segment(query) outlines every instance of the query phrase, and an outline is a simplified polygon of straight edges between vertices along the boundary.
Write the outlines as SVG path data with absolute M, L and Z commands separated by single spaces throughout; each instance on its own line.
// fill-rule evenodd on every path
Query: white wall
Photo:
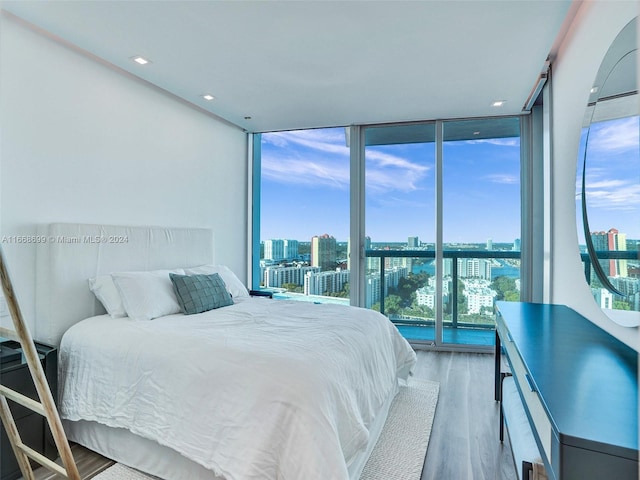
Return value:
M 562 44 L 553 66 L 552 95 L 553 100 L 552 123 L 552 193 L 553 203 L 551 240 L 552 246 L 552 279 L 551 302 L 567 304 L 613 335 L 637 350 L 640 344 L 637 329 L 621 327 L 613 322 L 598 308 L 584 279 L 583 267 L 579 258 L 575 198 L 577 157 L 582 122 L 590 90 L 601 62 L 610 45 L 622 28 L 632 19 L 638 15 L 638 3 L 634 1 L 611 1 L 602 0 L 583 3 L 570 31 Z
M 246 270 L 246 226 L 247 198 L 246 136 L 241 130 L 212 117 L 174 97 L 36 32 L 9 15 L 2 14 L 0 33 L 0 232 L 3 237 L 35 234 L 37 225 L 54 222 L 68 222 L 203 227 L 214 229 L 216 262 L 228 264 L 245 281 Z M 35 248 L 31 245 L 17 245 L 4 242 L 3 248 L 25 319 L 33 326 L 35 272 Z

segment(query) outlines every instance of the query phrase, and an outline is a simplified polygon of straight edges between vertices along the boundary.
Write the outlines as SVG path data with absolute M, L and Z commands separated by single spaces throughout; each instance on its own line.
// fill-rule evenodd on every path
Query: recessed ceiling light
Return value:
M 480 131 L 475 131 L 474 130 L 473 135 L 479 135 L 480 133 Z
M 208 101 L 211 101 L 215 99 L 215 97 L 213 95 L 209 94 L 203 94 L 202 97 L 203 98 Z
M 597 92 L 598 91 L 598 87 L 597 86 L 593 86 L 590 91 L 591 94 L 592 92 L 592 94 Z
M 494 107 L 499 107 L 503 106 L 506 102 L 505 100 L 496 100 L 498 101 L 494 101 L 491 105 Z
M 149 60 L 141 56 L 133 56 L 135 57 L 131 57 L 131 60 L 141 65 L 145 65 L 152 62 Z

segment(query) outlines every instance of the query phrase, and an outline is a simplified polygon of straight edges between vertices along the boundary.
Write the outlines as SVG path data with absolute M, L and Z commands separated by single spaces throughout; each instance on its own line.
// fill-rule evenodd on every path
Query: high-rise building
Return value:
M 313 236 L 311 244 L 311 265 L 320 267 L 322 271 L 330 270 L 334 270 L 336 266 L 337 254 L 337 249 L 336 238 L 327 234 L 319 236 Z
M 419 239 L 419 237 L 418 236 L 414 236 L 412 237 L 408 237 L 407 245 L 408 249 L 417 248 L 420 246 Z
M 399 280 L 408 276 L 409 271 L 405 268 L 395 268 L 394 270 L 385 272 L 384 280 L 384 291 L 381 291 L 381 281 L 380 274 L 376 273 L 366 276 L 366 288 L 365 290 L 366 294 L 365 303 L 367 308 L 371 308 L 376 303 L 380 302 L 382 296 L 388 296 L 388 288 L 395 288 L 399 285 Z
M 493 250 L 493 242 L 491 238 L 488 238 L 486 242 L 486 250 L 490 251 Z
M 395 268 L 405 268 L 410 271 L 412 270 L 413 259 L 408 257 L 386 257 L 385 260 L 385 270 L 391 270 Z
M 518 237 L 517 239 L 514 239 L 512 250 L 515 251 L 520 251 L 521 247 L 521 241 Z
M 591 232 L 591 238 L 595 251 L 626 251 L 626 234 L 620 233 L 616 228 L 612 228 L 606 232 Z M 628 274 L 627 260 L 621 259 L 609 259 L 609 260 L 600 262 L 606 275 L 611 277 L 620 276 L 625 278 Z
M 458 276 L 461 278 L 474 278 L 491 279 L 492 268 L 490 260 L 467 258 L 459 258 L 457 261 Z
M 264 242 L 264 259 L 267 260 L 279 261 L 284 259 L 284 240 L 278 239 L 271 239 Z
M 312 272 L 306 272 L 304 279 L 304 295 L 324 295 L 341 292 L 349 281 L 350 277 L 350 271 L 338 269 L 334 271 Z
M 264 259 L 267 260 L 277 261 L 286 260 L 296 260 L 298 257 L 298 240 L 276 239 L 271 239 L 264 242 Z
M 286 284 L 295 284 L 300 286 L 304 286 L 304 280 L 306 272 L 312 272 L 316 273 L 320 271 L 319 267 L 314 267 L 298 265 L 298 266 L 285 267 L 275 266 L 266 268 L 263 273 L 263 285 L 268 288 L 279 288 Z
M 288 260 L 296 260 L 298 257 L 298 250 L 299 244 L 298 240 L 284 240 L 284 258 Z

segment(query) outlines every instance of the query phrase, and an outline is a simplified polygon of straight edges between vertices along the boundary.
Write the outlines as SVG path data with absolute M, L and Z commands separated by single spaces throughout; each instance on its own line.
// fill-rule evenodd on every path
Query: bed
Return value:
M 324 305 L 251 297 L 230 269 L 213 262 L 213 232 L 203 229 L 56 224 L 44 226 L 38 252 L 37 313 L 36 338 L 59 346 L 59 409 L 69 439 L 115 460 L 167 480 L 194 479 L 358 479 L 383 426 L 393 398 L 415 363 L 415 353 L 387 318 L 371 310 L 335 305 Z M 221 277 L 232 301 L 230 305 L 188 315 L 164 307 L 169 270 L 178 280 L 195 275 Z M 104 311 L 111 304 L 96 292 L 96 278 L 115 281 L 127 316 Z

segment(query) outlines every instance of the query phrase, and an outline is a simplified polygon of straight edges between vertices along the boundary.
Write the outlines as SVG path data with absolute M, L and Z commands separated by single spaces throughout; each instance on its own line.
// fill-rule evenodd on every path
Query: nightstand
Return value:
M 263 290 L 250 290 L 249 292 L 250 296 L 255 297 L 260 297 L 273 298 L 273 291 Z
M 38 401 L 38 396 L 25 359 L 22 353 L 21 345 L 17 342 L 0 338 L 0 383 L 20 393 Z M 54 440 L 45 417 L 9 400 L 8 402 L 22 440 L 27 445 L 50 459 L 55 459 L 58 455 Z M 21 473 L 5 430 L 1 427 L 0 438 L 0 480 L 13 480 L 21 477 Z M 45 344 L 34 342 L 53 397 L 57 399 L 57 348 Z

